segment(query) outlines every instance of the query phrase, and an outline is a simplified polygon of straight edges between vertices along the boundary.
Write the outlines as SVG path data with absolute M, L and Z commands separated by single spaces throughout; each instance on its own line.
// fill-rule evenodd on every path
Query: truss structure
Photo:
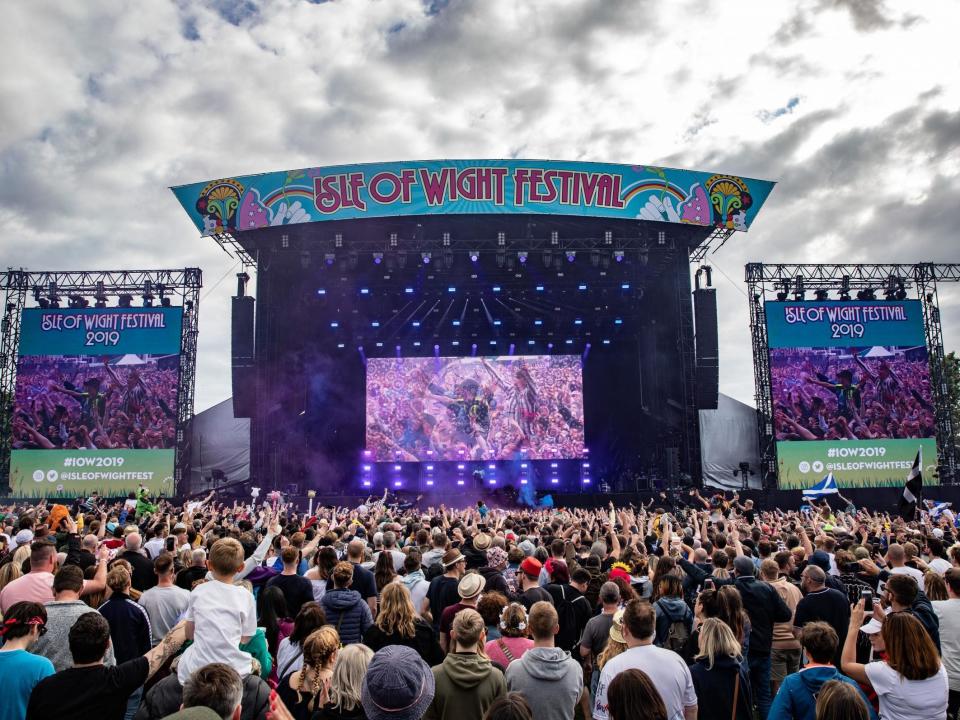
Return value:
M 777 464 L 765 305 L 767 299 L 797 299 L 806 294 L 820 292 L 825 299 L 832 292 L 834 299 L 849 299 L 862 292 L 891 299 L 906 299 L 913 292 L 922 305 L 931 377 L 931 390 L 935 408 L 938 472 L 942 484 L 958 483 L 956 434 L 949 411 L 950 401 L 945 376 L 942 329 L 937 290 L 937 282 L 960 282 L 960 264 L 919 263 L 915 264 L 845 264 L 837 265 L 752 263 L 745 266 L 745 278 L 748 288 L 761 465 L 765 487 L 775 487 Z
M 69 298 L 81 298 L 101 303 L 124 295 L 137 297 L 145 293 L 145 288 L 162 289 L 165 299 L 183 308 L 183 321 L 181 329 L 176 449 L 175 482 L 177 486 L 189 475 L 190 455 L 190 436 L 189 427 L 194 411 L 195 375 L 199 305 L 202 274 L 198 267 L 172 270 L 132 270 L 58 271 L 36 272 L 19 269 L 0 273 L 0 291 L 5 295 L 0 338 L 0 397 L 2 404 L 0 411 L 0 486 L 6 486 L 9 476 L 12 406 L 15 389 L 21 315 L 32 293 L 37 300 L 49 301 L 50 295 Z

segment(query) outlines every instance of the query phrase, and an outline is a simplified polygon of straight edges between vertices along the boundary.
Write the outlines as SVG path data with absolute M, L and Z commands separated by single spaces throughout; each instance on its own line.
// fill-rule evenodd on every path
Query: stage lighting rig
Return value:
M 373 255 L 373 260 L 375 265 L 378 265 L 382 264 L 385 255 L 381 252 L 374 252 Z
M 423 265 L 429 265 L 432 259 L 432 253 L 428 252 L 421 252 L 421 258 Z
M 517 255 L 518 259 L 521 264 L 526 264 L 529 254 L 527 251 L 520 251 Z
M 794 294 L 794 300 L 799 302 L 805 300 L 805 290 L 804 281 L 802 276 L 798 275 L 796 279 Z
M 469 251 L 469 256 L 470 260 L 474 263 L 478 262 L 480 254 L 479 250 L 474 249 Z
M 847 301 L 851 300 L 850 291 L 850 276 L 845 274 L 842 278 L 841 287 L 839 294 L 840 300 Z
M 821 301 L 829 300 L 829 292 L 825 289 L 818 289 L 814 291 L 816 300 Z
M 867 288 L 860 290 L 857 294 L 857 299 L 863 301 L 872 301 L 876 300 L 875 291 L 873 288 Z
M 122 308 L 130 308 L 132 305 L 133 295 L 128 293 L 123 293 L 118 296 L 118 306 Z
M 105 289 L 105 283 L 101 281 L 96 282 L 95 301 L 95 308 L 105 308 L 107 305 L 107 300 L 108 298 Z
M 613 232 L 608 230 L 604 232 L 604 245 L 612 245 L 613 239 Z
M 89 307 L 89 301 L 83 296 L 73 294 L 68 296 L 68 307 L 72 309 L 81 309 Z

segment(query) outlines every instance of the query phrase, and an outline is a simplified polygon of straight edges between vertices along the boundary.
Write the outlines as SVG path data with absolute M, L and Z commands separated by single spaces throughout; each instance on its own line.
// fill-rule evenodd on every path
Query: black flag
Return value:
M 899 504 L 899 511 L 901 516 L 906 520 L 914 520 L 916 516 L 916 511 L 918 506 L 922 500 L 922 448 L 919 448 L 912 467 L 908 475 Z

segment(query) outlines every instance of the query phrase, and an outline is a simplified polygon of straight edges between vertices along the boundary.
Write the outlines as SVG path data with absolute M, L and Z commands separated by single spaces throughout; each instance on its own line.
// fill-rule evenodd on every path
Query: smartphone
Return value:
M 861 591 L 861 597 L 864 601 L 864 608 L 866 613 L 872 613 L 874 608 L 873 591 L 865 589 Z

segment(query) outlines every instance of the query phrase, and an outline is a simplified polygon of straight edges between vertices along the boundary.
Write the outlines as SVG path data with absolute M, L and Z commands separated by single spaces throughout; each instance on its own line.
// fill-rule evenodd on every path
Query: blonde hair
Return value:
M 485 625 L 481 616 L 475 609 L 463 609 L 456 614 L 452 625 L 451 634 L 455 642 L 454 646 L 469 647 L 476 645 L 482 652 L 481 637 L 485 631 Z
M 30 543 L 22 545 L 14 551 L 11 561 L 15 565 L 22 570 L 22 565 L 24 561 L 30 557 L 31 553 Z
M 318 697 L 326 693 L 320 692 L 327 690 L 321 684 L 320 674 L 336 656 L 340 645 L 340 639 L 336 630 L 330 626 L 323 626 L 309 635 L 303 643 L 303 666 L 299 673 L 295 690 L 297 694 L 297 703 L 302 702 L 301 694 L 304 690 L 304 684 L 308 672 L 312 673 L 313 678 L 308 705 L 308 710 L 312 712 L 317 702 Z
M 371 648 L 359 643 L 355 643 L 347 646 L 340 651 L 337 657 L 330 683 L 328 700 L 334 708 L 343 711 L 350 711 L 360 706 L 363 681 L 369 664 L 374 654 Z
M 729 626 L 718 618 L 711 617 L 704 620 L 700 628 L 699 641 L 699 652 L 694 659 L 698 660 L 706 658 L 708 669 L 712 669 L 717 657 L 728 656 L 735 659 L 741 655 L 741 647 Z
M 126 568 L 118 565 L 113 567 L 109 572 L 106 579 L 106 583 L 112 592 L 117 593 L 121 593 L 129 590 L 131 583 L 131 576 Z
M 243 564 L 244 560 L 244 550 L 239 541 L 233 538 L 221 538 L 213 543 L 209 551 L 208 560 L 214 572 L 221 575 L 234 575 Z
M 15 562 L 8 562 L 1 566 L 0 567 L 0 589 L 1 589 L 14 580 L 22 576 L 22 572 L 20 564 Z
M 386 634 L 390 635 L 395 633 L 407 638 L 413 638 L 415 634 L 415 621 L 416 613 L 408 589 L 399 583 L 389 583 L 382 591 L 380 601 L 381 605 L 376 620 L 376 625 Z
M 597 665 L 598 669 L 602 669 L 608 661 L 612 659 L 625 651 L 627 647 L 625 643 L 617 642 L 613 638 L 609 638 L 607 643 L 604 649 L 597 658 Z

